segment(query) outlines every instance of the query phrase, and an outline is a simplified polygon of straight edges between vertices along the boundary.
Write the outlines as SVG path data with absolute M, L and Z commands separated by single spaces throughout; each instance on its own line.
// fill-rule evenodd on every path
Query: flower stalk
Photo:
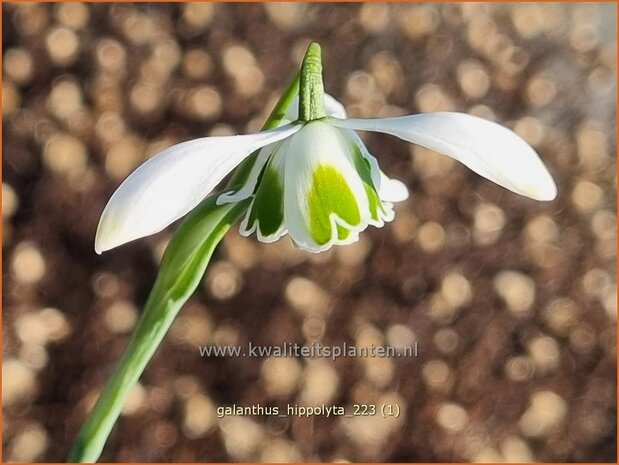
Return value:
M 68 458 L 68 462 L 97 462 L 111 431 L 119 416 L 128 394 L 143 372 L 182 307 L 198 286 L 215 248 L 226 233 L 245 212 L 249 204 L 248 200 L 233 204 L 216 205 L 217 196 L 210 196 L 188 215 L 174 234 L 164 253 L 157 278 L 137 326 L 125 351 L 87 420 L 78 434 Z M 299 78 L 297 74 L 281 97 L 264 125 L 264 130 L 277 127 L 298 94 Z M 255 161 L 255 153 L 241 164 L 228 184 L 228 190 L 240 185 Z

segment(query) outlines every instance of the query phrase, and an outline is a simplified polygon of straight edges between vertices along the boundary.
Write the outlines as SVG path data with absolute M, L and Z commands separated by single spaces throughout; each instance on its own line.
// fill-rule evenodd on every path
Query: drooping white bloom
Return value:
M 248 235 L 255 233 L 262 242 L 273 242 L 288 233 L 296 245 L 311 252 L 319 252 L 336 245 L 353 243 L 368 225 L 380 227 L 393 219 L 392 203 L 406 199 L 409 192 L 401 182 L 390 179 L 380 171 L 377 161 L 367 150 L 354 130 L 375 131 L 393 135 L 454 158 L 486 178 L 516 193 L 538 200 L 553 200 L 556 195 L 555 183 L 535 151 L 522 138 L 503 126 L 468 114 L 443 112 L 379 119 L 347 119 L 342 104 L 325 95 L 326 117 L 306 123 L 294 122 L 295 108 L 291 108 L 286 123 L 275 129 L 251 135 L 202 138 L 172 146 L 141 165 L 121 184 L 108 203 L 101 217 L 95 241 L 95 250 L 99 253 L 135 239 L 156 233 L 194 208 L 212 191 L 221 180 L 254 151 L 260 150 L 242 186 L 234 191 L 220 193 L 217 203 L 222 204 L 252 199 L 241 225 L 241 234 Z

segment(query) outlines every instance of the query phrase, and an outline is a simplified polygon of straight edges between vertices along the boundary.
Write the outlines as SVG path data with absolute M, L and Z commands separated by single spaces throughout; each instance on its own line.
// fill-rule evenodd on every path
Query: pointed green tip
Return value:
M 302 67 L 306 69 L 306 73 L 311 73 L 315 74 L 320 73 L 322 76 L 322 67 L 321 48 L 319 44 L 313 41 L 308 47 L 304 56 L 303 60 Z M 303 72 L 302 75 L 303 78 Z
M 320 59 L 321 49 L 320 45 L 316 42 L 311 42 L 307 49 L 305 56 L 306 55 L 307 56 L 311 54 L 316 55 Z

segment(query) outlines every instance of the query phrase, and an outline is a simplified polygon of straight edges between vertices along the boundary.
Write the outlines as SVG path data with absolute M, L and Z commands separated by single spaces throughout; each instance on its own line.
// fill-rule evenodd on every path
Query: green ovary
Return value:
M 313 173 L 311 187 L 308 193 L 308 206 L 310 218 L 310 232 L 313 239 L 320 245 L 327 243 L 332 238 L 332 226 L 330 216 L 334 214 L 351 226 L 356 226 L 362 221 L 357 201 L 344 176 L 335 168 L 329 165 L 319 165 Z M 337 224 L 337 235 L 340 240 L 345 239 L 351 232 Z
M 261 180 L 254 200 L 249 220 L 250 225 L 254 223 L 257 219 L 259 223 L 258 227 L 263 236 L 270 236 L 278 231 L 283 222 L 283 190 L 277 170 L 267 167 Z

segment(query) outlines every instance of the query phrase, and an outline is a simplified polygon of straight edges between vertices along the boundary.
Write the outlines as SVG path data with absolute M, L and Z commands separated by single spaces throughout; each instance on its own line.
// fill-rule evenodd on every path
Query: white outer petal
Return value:
M 289 125 L 269 131 L 251 135 L 212 137 L 197 139 L 172 146 L 151 158 L 135 170 L 121 185 L 112 196 L 104 210 L 99 223 L 95 240 L 95 251 L 99 253 L 138 238 L 158 232 L 193 209 L 211 192 L 224 177 L 244 159 L 257 149 L 290 136 L 300 129 L 299 125 Z
M 381 132 L 393 135 L 449 156 L 461 162 L 477 173 L 514 192 L 538 200 L 553 200 L 556 196 L 556 186 L 547 169 L 534 150 L 520 137 L 510 130 L 498 124 L 468 114 L 447 112 L 438 112 L 391 118 L 362 120 L 364 119 L 332 120 L 334 125 L 346 128 Z
M 381 180 L 378 194 L 382 201 L 391 202 L 400 202 L 406 200 L 409 196 L 409 192 L 405 184 L 398 180 L 387 177 L 381 170 L 380 175 Z
M 314 122 L 307 125 L 297 134 L 290 139 L 286 154 L 284 189 L 284 221 L 290 235 L 296 244 L 305 250 L 316 253 L 329 249 L 333 245 L 349 244 L 358 240 L 358 233 L 366 228 L 370 219 L 368 201 L 361 179 L 350 161 L 348 152 L 350 149 L 344 136 L 339 130 L 324 122 Z M 332 237 L 327 243 L 320 245 L 315 242 L 309 231 L 310 218 L 307 203 L 307 194 L 311 187 L 314 170 L 320 164 L 328 164 L 339 170 L 346 180 L 358 204 L 361 221 L 357 226 L 348 225 L 332 214 Z M 349 236 L 341 241 L 337 237 L 336 223 L 350 230 Z

